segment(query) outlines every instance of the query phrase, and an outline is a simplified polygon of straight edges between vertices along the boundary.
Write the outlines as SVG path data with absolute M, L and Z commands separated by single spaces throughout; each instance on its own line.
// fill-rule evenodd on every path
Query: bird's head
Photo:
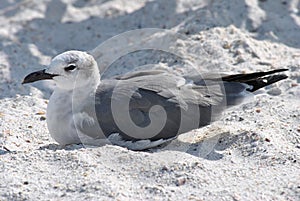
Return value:
M 71 90 L 75 87 L 88 87 L 88 84 L 91 83 L 96 84 L 93 82 L 100 80 L 100 76 L 96 60 L 92 56 L 85 52 L 71 50 L 73 51 L 68 51 L 58 55 L 53 58 L 48 68 L 38 71 L 31 73 L 25 77 L 22 83 L 23 84 L 31 83 L 36 81 L 49 79 L 54 81 L 59 88 L 67 90 Z

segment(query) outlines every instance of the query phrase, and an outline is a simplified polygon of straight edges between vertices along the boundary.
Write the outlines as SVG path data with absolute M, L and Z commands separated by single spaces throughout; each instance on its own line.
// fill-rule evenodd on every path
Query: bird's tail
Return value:
M 289 70 L 287 69 L 279 69 L 270 71 L 264 72 L 259 72 L 247 74 L 238 74 L 221 77 L 223 81 L 232 82 L 236 82 L 243 83 L 247 84 L 253 88 L 251 88 L 247 89 L 247 91 L 253 92 L 259 89 L 272 84 L 279 81 L 288 78 L 286 77 L 289 77 L 284 74 L 279 74 L 273 75 L 273 74 Z

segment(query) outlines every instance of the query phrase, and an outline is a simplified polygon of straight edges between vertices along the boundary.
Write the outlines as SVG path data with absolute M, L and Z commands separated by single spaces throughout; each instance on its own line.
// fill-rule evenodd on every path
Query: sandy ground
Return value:
M 300 42 L 300 0 L 275 1 L 263 0 L 200 1 L 196 0 L 140 0 L 136 1 L 114 0 L 1 0 L 0 7 L 0 178 L 0 200 L 296 200 L 300 200 Z M 206 65 L 200 66 L 201 70 L 233 72 L 247 72 L 267 70 L 279 68 L 288 68 L 288 79 L 259 91 L 253 100 L 225 112 L 221 120 L 205 128 L 195 130 L 181 136 L 167 146 L 144 152 L 134 152 L 121 147 L 110 145 L 96 148 L 77 145 L 61 148 L 50 138 L 45 121 L 45 110 L 53 87 L 50 82 L 42 82 L 26 86 L 20 84 L 25 75 L 48 64 L 51 58 L 57 54 L 70 49 L 91 50 L 115 35 L 131 30 L 143 28 L 163 28 L 184 35 L 186 39 L 181 39 L 177 48 L 193 61 L 203 60 Z M 160 62 L 173 66 L 179 65 L 172 56 L 160 52 L 144 51 L 124 56 L 114 62 L 106 76 L 123 73 L 131 67 Z

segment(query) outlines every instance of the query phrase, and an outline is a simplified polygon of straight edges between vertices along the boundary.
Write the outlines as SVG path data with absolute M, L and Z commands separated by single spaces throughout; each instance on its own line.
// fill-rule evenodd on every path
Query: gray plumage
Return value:
M 216 120 L 221 116 L 221 112 L 230 106 L 236 105 L 242 102 L 244 98 L 251 95 L 251 92 L 279 80 L 286 78 L 286 75 L 275 75 L 268 77 L 263 77 L 283 70 L 272 71 L 265 73 L 261 73 L 247 74 L 247 77 L 243 74 L 227 76 L 221 78 L 209 76 L 203 77 L 199 80 L 200 75 L 195 79 L 193 84 L 183 84 L 178 86 L 178 80 L 183 78 L 164 71 L 153 70 L 148 71 L 143 71 L 135 72 L 109 80 L 103 80 L 99 86 L 96 95 L 96 107 L 98 123 L 107 137 L 112 133 L 119 133 L 124 139 L 133 141 L 146 138 L 151 140 L 155 140 L 172 138 L 182 133 L 207 125 Z M 161 131 L 155 136 L 148 138 L 142 133 L 139 139 L 123 132 L 116 124 L 110 108 L 112 98 L 121 104 L 124 100 L 124 97 L 130 98 L 129 108 L 130 116 L 134 123 L 140 127 L 144 127 L 150 124 L 149 112 L 152 107 L 156 105 L 162 106 L 167 114 L 167 122 Z M 193 118 L 200 118 L 195 121 Z M 112 97 L 112 92 L 116 94 Z M 161 118 L 158 114 L 156 118 Z M 184 128 L 180 130 L 180 125 Z M 261 82 L 263 79 L 268 81 Z M 123 116 L 120 112 L 118 115 Z

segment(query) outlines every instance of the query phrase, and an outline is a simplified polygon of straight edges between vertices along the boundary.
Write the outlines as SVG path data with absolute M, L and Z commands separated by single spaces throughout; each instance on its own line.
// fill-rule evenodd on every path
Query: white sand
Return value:
M 60 0 L 30 1 L 1 0 L 0 7 L 0 178 L 0 200 L 174 200 L 300 200 L 300 39 L 300 0 L 279 1 L 265 0 L 251 0 L 213 1 L 186 0 L 138 1 L 114 0 L 110 1 Z M 189 132 L 165 147 L 147 152 L 135 152 L 116 146 L 109 145 L 97 148 L 84 148 L 78 145 L 60 149 L 50 137 L 46 126 L 45 113 L 52 86 L 50 82 L 42 82 L 24 86 L 20 84 L 25 75 L 48 64 L 51 58 L 57 54 L 69 49 L 90 50 L 111 37 L 128 30 L 147 27 L 166 28 L 186 35 L 189 40 L 181 41 L 181 49 L 186 49 L 191 58 L 199 58 L 199 47 L 207 52 L 213 65 L 208 70 L 235 72 L 247 72 L 267 70 L 279 68 L 289 68 L 288 79 L 259 91 L 257 96 L 251 101 L 226 112 L 223 119 L 208 127 Z M 113 74 L 117 74 L 131 65 L 144 64 L 138 57 L 143 53 L 122 58 L 113 65 Z M 146 61 L 157 60 L 157 54 L 152 57 L 149 52 L 144 54 Z

